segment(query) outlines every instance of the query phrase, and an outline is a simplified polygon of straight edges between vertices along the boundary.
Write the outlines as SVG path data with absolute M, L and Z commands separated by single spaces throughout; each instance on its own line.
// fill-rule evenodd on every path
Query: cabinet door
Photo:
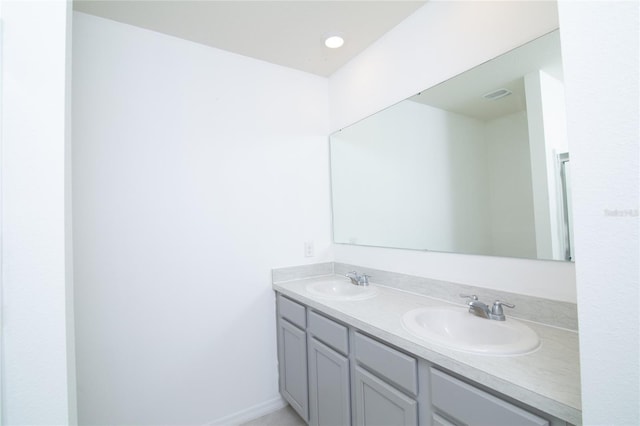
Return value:
M 355 374 L 356 416 L 356 425 L 361 426 L 417 426 L 417 402 L 378 378 L 359 367 L 356 367 Z
M 315 426 L 348 426 L 351 422 L 349 372 L 349 362 L 347 358 L 312 337 L 309 341 L 309 385 L 310 407 L 310 425 Z
M 278 348 L 280 391 L 284 399 L 287 400 L 303 419 L 308 420 L 308 394 L 307 361 L 306 333 L 282 318 L 278 319 L 278 333 L 279 337 Z

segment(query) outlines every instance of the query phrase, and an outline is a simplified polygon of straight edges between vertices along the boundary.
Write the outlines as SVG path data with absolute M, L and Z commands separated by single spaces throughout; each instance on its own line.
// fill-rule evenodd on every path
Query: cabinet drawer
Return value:
M 306 309 L 304 306 L 285 297 L 278 293 L 278 308 L 280 317 L 284 318 L 288 320 L 292 323 L 304 329 L 306 328 Z
M 346 327 L 330 319 L 313 312 L 309 312 L 308 321 L 308 331 L 319 340 L 343 354 L 348 354 L 348 331 Z
M 432 402 L 435 407 L 453 418 L 465 424 L 501 426 L 549 426 L 548 421 L 496 397 L 431 367 L 431 390 Z
M 368 367 L 379 375 L 391 381 L 413 395 L 417 395 L 418 386 L 417 383 L 417 363 L 416 359 L 368 337 L 356 332 L 355 334 L 354 349 L 356 360 L 362 364 Z

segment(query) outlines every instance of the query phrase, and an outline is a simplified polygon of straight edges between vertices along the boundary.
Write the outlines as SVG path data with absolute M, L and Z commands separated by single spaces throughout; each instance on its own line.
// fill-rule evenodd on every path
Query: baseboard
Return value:
M 271 400 L 258 404 L 236 413 L 224 417 L 207 424 L 207 426 L 236 426 L 263 416 L 287 406 L 287 402 L 280 397 L 278 397 Z

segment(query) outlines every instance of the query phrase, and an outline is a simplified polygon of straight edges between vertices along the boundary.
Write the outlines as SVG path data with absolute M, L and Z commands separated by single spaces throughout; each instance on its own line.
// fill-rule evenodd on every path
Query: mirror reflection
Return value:
M 330 136 L 334 239 L 336 243 L 472 254 L 556 260 L 572 260 L 571 210 L 569 157 L 564 106 L 564 89 L 560 50 L 559 33 L 555 31 L 429 89 L 344 129 Z

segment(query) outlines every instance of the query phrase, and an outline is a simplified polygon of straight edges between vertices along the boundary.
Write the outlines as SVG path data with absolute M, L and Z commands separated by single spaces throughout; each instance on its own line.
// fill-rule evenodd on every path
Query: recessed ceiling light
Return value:
M 325 45 L 326 47 L 334 49 L 343 46 L 344 42 L 344 38 L 338 35 L 332 35 L 325 38 Z

